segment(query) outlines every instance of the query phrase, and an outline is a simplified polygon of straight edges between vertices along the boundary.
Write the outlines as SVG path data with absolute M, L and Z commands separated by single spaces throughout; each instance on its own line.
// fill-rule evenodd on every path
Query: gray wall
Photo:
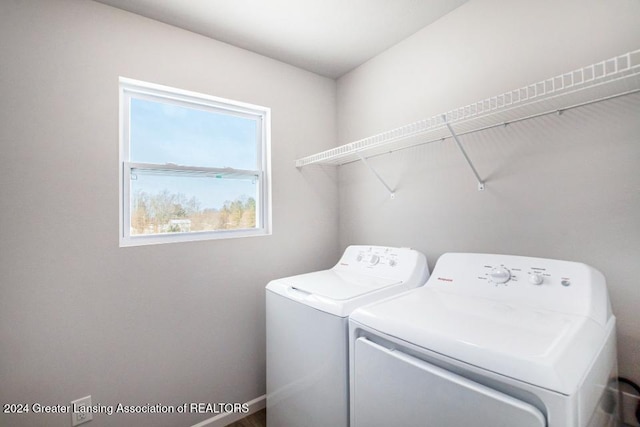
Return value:
M 362 163 L 353 163 L 340 167 L 340 247 L 360 243 L 411 246 L 426 253 L 432 268 L 440 254 L 450 251 L 505 253 L 580 261 L 594 266 L 605 274 L 618 324 L 620 372 L 639 381 L 640 351 L 640 174 L 638 170 L 640 163 L 640 97 L 636 95 L 480 133 L 460 138 L 487 184 L 485 192 L 477 192 L 475 179 L 451 139 L 371 159 L 372 164 L 397 192 L 393 201 Z M 458 107 L 585 65 L 640 48 L 640 2 L 625 0 L 606 1 L 594 0 L 534 1 L 473 0 L 338 80 L 338 137 L 340 145 Z
M 336 82 L 206 38 L 89 1 L 71 0 L 7 0 L 0 2 L 0 145 L 3 162 L 0 173 L 0 401 L 63 404 L 90 393 L 97 403 L 243 402 L 264 394 L 264 285 L 272 278 L 329 267 L 348 243 L 372 243 L 415 247 L 428 254 L 431 268 L 439 255 L 447 251 L 485 251 L 569 259 L 590 263 L 605 273 L 618 319 L 622 373 L 634 377 L 640 362 L 640 295 L 635 279 L 640 276 L 640 200 L 638 95 L 462 138 L 487 183 L 487 191 L 477 192 L 472 176 L 450 140 L 373 159 L 373 163 L 398 191 L 393 202 L 360 163 L 339 168 L 340 211 L 334 171 L 329 168 L 294 169 L 293 159 L 419 119 L 577 67 L 640 47 L 640 3 L 630 0 L 501 1 L 474 0 L 340 79 Z M 118 75 L 272 107 L 273 235 L 268 237 L 118 248 Z M 188 426 L 209 416 L 96 416 L 91 426 Z M 69 416 L 0 416 L 0 425 L 69 426 Z
M 335 82 L 240 49 L 87 0 L 3 0 L 0 4 L 0 146 L 3 161 L 0 170 L 0 402 L 62 404 L 91 393 L 94 403 L 125 404 L 204 402 L 246 402 L 265 393 L 264 286 L 273 278 L 330 267 L 338 258 L 336 173 L 324 171 L 299 171 L 293 166 L 295 158 L 336 145 Z M 118 248 L 118 76 L 137 79 L 271 107 L 272 113 L 273 236 L 124 248 Z M 90 426 L 189 426 L 212 415 L 96 416 Z M 8 416 L 0 413 L 0 426 L 69 426 L 70 416 L 32 415 Z

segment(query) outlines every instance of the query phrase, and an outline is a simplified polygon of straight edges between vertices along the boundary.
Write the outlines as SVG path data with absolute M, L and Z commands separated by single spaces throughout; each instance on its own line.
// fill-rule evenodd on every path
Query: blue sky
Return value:
M 188 166 L 197 166 L 223 168 L 228 167 L 253 170 L 257 169 L 256 130 L 257 122 L 251 119 L 225 114 L 135 98 L 131 98 L 130 115 L 130 158 L 132 162 L 162 164 L 171 163 Z M 171 193 L 182 193 L 188 197 L 195 196 L 200 202 L 202 208 L 220 208 L 226 200 L 233 200 L 242 196 L 256 197 L 256 183 L 248 180 L 236 180 L 181 176 L 168 177 L 164 176 L 139 174 L 137 181 L 133 183 L 133 190 L 139 188 L 148 193 L 155 194 L 167 188 Z

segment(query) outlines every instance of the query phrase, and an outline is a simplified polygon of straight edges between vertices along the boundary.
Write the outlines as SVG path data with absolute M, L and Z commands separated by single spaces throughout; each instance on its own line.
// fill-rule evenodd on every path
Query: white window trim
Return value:
M 166 243 L 223 239 L 270 235 L 272 231 L 270 127 L 270 108 L 250 104 L 126 78 L 119 77 L 119 107 L 120 113 L 119 124 L 119 246 L 124 247 Z M 259 131 L 262 143 L 258 145 L 257 158 L 262 160 L 261 170 L 242 170 L 227 168 L 214 168 L 171 165 L 161 165 L 130 162 L 129 151 L 129 101 L 132 94 L 137 98 L 168 99 L 178 104 L 185 103 L 192 108 L 199 105 L 208 111 L 219 109 L 227 113 L 231 111 L 240 116 L 246 116 L 260 122 Z M 136 169 L 149 170 L 160 170 L 205 176 L 209 174 L 237 176 L 255 176 L 258 181 L 258 200 L 256 200 L 256 228 L 249 229 L 225 230 L 130 236 L 130 192 L 131 171 Z

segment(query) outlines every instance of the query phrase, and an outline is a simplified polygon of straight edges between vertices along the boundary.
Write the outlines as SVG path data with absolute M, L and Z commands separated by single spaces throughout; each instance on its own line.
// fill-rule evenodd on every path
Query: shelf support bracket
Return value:
M 485 183 L 480 177 L 477 171 L 462 145 L 457 135 L 452 127 L 446 119 L 446 115 L 442 115 L 443 120 L 451 134 L 459 149 L 463 155 L 466 161 L 470 167 L 478 183 L 478 191 L 481 191 L 485 189 Z
M 391 199 L 395 199 L 395 192 L 390 187 L 378 173 L 370 164 L 367 160 L 362 154 L 358 153 L 356 153 L 359 158 L 375 176 L 384 187 L 385 187 L 389 194 Z

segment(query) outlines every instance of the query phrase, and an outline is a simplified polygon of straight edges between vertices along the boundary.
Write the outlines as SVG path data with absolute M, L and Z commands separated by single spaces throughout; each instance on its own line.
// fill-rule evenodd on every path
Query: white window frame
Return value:
M 119 196 L 119 242 L 121 247 L 166 243 L 208 240 L 270 235 L 272 225 L 271 214 L 270 131 L 270 108 L 240 102 L 198 93 L 121 77 L 119 81 L 120 107 Z M 129 137 L 130 103 L 131 97 L 171 103 L 178 105 L 235 115 L 256 120 L 258 136 L 257 150 L 258 170 L 244 170 L 229 168 L 217 168 L 163 164 L 134 163 L 130 161 L 130 142 Z M 256 220 L 256 228 L 190 232 L 164 233 L 149 235 L 131 235 L 130 194 L 132 173 L 136 170 L 172 175 L 179 174 L 187 174 L 195 176 L 222 176 L 229 179 L 253 177 L 257 181 Z

